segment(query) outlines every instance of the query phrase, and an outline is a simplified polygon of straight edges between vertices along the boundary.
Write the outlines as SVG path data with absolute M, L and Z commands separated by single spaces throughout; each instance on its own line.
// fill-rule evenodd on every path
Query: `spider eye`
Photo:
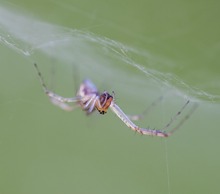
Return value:
M 103 115 L 108 112 L 105 112 L 107 111 L 101 110 L 103 111 L 99 110 L 99 113 Z

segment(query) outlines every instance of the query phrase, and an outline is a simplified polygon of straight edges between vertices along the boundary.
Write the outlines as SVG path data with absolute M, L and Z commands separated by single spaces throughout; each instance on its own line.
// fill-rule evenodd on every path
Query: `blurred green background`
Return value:
M 220 52 L 219 1 L 154 1 L 150 0 L 127 1 L 117 0 L 107 1 L 93 0 L 89 1 L 51 0 L 37 1 L 18 0 L 1 1 L 0 8 L 0 124 L 0 194 L 40 194 L 77 193 L 81 194 L 118 193 L 135 193 L 139 194 L 154 193 L 200 193 L 218 193 L 220 189 L 220 156 L 219 152 L 220 122 Z M 162 128 L 188 99 L 192 101 L 180 117 L 184 117 L 196 101 L 200 105 L 196 111 L 173 136 L 167 139 L 137 135 L 129 129 L 110 111 L 104 116 L 95 113 L 88 118 L 80 109 L 70 112 L 65 112 L 52 105 L 43 91 L 33 65 L 35 61 L 38 65 L 48 86 L 59 94 L 65 96 L 74 96 L 77 87 L 84 78 L 90 78 L 100 90 L 115 91 L 117 104 L 128 114 L 140 113 L 160 96 L 164 96 L 164 100 L 160 103 L 142 120 L 137 123 L 143 127 Z

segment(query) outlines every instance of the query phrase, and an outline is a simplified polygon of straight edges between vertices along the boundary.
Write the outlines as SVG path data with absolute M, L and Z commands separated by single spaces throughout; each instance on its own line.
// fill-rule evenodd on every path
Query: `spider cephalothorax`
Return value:
M 82 108 L 88 114 L 92 113 L 96 109 L 98 110 L 100 114 L 105 114 L 110 105 L 113 100 L 113 96 L 112 96 L 107 92 L 106 91 L 101 94 L 100 94 L 95 86 L 90 80 L 86 79 L 81 83 L 81 84 L 79 89 L 77 93 L 77 96 L 82 100 L 78 101 L 78 103 Z
M 95 106 L 97 110 L 98 110 L 100 114 L 104 114 L 108 111 L 107 110 L 111 104 L 111 103 L 113 100 L 113 96 L 112 96 L 107 92 L 102 93 L 99 97 L 99 98 L 96 103 Z

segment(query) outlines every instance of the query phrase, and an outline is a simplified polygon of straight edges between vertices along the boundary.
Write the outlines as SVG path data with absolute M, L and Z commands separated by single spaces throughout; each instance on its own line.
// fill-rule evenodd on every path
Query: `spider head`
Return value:
M 112 97 L 108 92 L 103 92 L 99 97 L 99 99 L 97 103 L 96 104 L 96 108 L 99 112 L 100 114 L 104 114 L 106 113 L 109 106 L 110 106 L 113 99 L 113 95 Z

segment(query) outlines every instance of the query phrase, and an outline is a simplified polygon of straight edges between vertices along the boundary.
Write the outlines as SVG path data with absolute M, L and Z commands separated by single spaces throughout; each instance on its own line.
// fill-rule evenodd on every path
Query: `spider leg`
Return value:
M 85 102 L 84 104 L 83 102 L 82 109 L 85 110 L 87 115 L 91 114 L 95 109 L 95 104 L 97 100 L 97 99 L 100 97 L 96 95 L 98 94 L 92 94 L 89 99 L 84 98 L 83 100 L 82 98 L 82 102 L 86 101 Z
M 95 104 L 99 97 L 100 96 L 96 96 L 96 98 L 94 99 L 92 104 L 87 112 L 90 113 L 94 110 Z
M 170 135 L 175 131 L 180 128 L 180 127 L 186 120 L 190 118 L 192 114 L 198 107 L 198 103 L 194 103 L 192 107 L 188 113 L 183 117 L 177 125 L 177 126 L 170 130 L 169 133 Z M 183 108 L 185 108 L 184 106 Z
M 168 133 L 158 130 L 156 130 L 148 128 L 141 128 L 134 124 L 125 113 L 121 110 L 119 106 L 118 106 L 114 103 L 113 102 L 110 106 L 111 110 L 123 121 L 126 125 L 134 131 L 144 135 L 156 136 L 163 137 L 167 137 L 169 136 Z
M 158 98 L 147 107 L 141 114 L 133 115 L 127 115 L 129 119 L 133 120 L 134 121 L 140 120 L 144 118 L 144 116 L 146 116 L 151 110 L 152 112 L 152 109 L 162 101 L 164 96 L 161 96 Z
M 49 98 L 53 105 L 54 104 L 56 106 L 57 106 L 62 109 L 66 111 L 72 111 L 76 108 L 81 107 L 79 106 L 81 105 L 77 104 L 73 106 L 70 106 L 69 104 L 62 102 L 59 101 L 55 98 L 50 98 L 52 97 Z
M 91 102 L 94 102 L 92 104 L 94 109 L 95 100 L 97 96 L 98 95 L 94 94 L 92 95 L 91 96 L 84 106 L 83 107 L 84 109 L 88 109 L 89 107 L 90 105 L 91 107 Z
M 180 110 L 173 116 L 169 122 L 170 123 L 166 123 L 168 124 L 162 129 L 165 130 L 170 127 L 170 126 L 177 118 L 179 116 L 189 103 L 191 101 L 188 100 Z
M 41 83 L 43 89 L 45 93 L 49 98 L 52 103 L 61 108 L 65 110 L 70 111 L 72 109 L 74 109 L 74 107 L 72 107 L 65 103 L 78 102 L 82 99 L 80 96 L 78 96 L 70 98 L 66 98 L 59 95 L 49 90 L 46 85 L 44 81 L 43 77 L 40 72 L 36 63 L 35 62 L 34 66 L 36 70 Z
M 189 101 L 189 99 L 180 110 L 163 129 L 164 130 L 158 130 L 147 128 L 141 128 L 134 124 L 125 113 L 121 110 L 119 106 L 118 106 L 113 102 L 110 107 L 113 112 L 130 128 L 135 131 L 141 134 L 146 135 L 162 137 L 168 137 L 173 134 L 173 132 L 181 126 L 189 117 L 194 111 L 196 107 L 192 108 L 192 109 L 188 115 L 182 119 L 180 123 L 173 129 L 169 132 L 163 131 L 166 129 L 172 124 L 175 119 L 176 121 L 177 116 L 179 116 L 185 107 L 188 105 Z

